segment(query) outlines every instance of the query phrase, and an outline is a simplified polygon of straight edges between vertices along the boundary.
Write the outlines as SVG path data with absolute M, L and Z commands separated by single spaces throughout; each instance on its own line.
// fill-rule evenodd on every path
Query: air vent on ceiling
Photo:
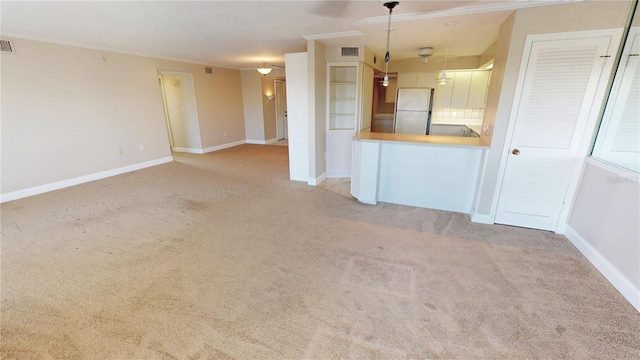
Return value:
M 348 57 L 358 57 L 359 55 L 359 47 L 341 47 L 341 56 Z
M 14 51 L 13 44 L 8 40 L 0 40 L 0 52 L 3 53 L 14 53 Z
M 208 74 L 212 74 L 213 72 L 211 67 L 205 67 L 205 73 Z

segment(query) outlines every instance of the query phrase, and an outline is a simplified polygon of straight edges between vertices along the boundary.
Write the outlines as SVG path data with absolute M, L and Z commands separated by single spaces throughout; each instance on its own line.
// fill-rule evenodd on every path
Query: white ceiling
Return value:
M 381 56 L 385 53 L 388 10 L 382 5 L 383 1 L 108 1 L 54 1 L 32 2 L 2 0 L 0 4 L 0 30 L 7 35 L 121 51 L 237 69 L 257 67 L 263 62 L 284 65 L 284 53 L 306 51 L 306 38 L 318 39 L 326 44 L 347 45 L 365 45 Z M 448 1 L 405 1 L 393 10 L 391 40 L 391 61 L 416 57 L 419 47 L 434 46 L 435 56 L 444 55 L 448 28 L 444 22 L 455 20 L 459 24 L 452 28 L 450 54 L 457 56 L 479 55 L 496 40 L 499 26 L 514 8 L 543 5 L 551 2 L 518 0 Z M 355 32 L 361 35 L 344 37 Z

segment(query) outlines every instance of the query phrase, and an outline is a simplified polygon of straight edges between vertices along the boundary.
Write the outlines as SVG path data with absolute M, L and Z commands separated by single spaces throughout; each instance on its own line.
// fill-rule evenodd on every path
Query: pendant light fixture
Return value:
M 442 72 L 440 77 L 437 79 L 438 83 L 442 86 L 446 85 L 449 80 L 451 79 L 446 77 L 446 71 L 448 56 L 449 47 L 450 43 L 451 33 L 452 28 L 458 23 L 455 21 L 450 21 L 446 23 L 445 22 L 445 26 L 449 28 L 448 35 L 446 50 L 444 65 L 444 68 Z
M 383 4 L 385 7 L 389 9 L 388 25 L 387 30 L 387 41 L 386 45 L 385 64 L 385 73 L 382 84 L 385 87 L 389 85 L 388 68 L 388 63 L 390 58 L 389 47 L 390 40 L 391 24 L 391 17 L 393 9 L 398 5 L 399 5 L 399 1 L 390 1 Z
M 257 71 L 263 75 L 267 75 L 268 74 L 272 71 L 272 67 L 271 66 L 269 67 L 266 66 L 266 62 L 263 62 L 263 67 L 261 68 L 257 68 Z

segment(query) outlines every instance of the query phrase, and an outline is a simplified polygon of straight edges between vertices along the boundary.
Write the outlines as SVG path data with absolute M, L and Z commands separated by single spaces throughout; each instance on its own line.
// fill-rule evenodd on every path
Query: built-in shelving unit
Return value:
M 329 66 L 329 73 L 329 130 L 355 130 L 356 121 L 357 87 L 357 66 Z

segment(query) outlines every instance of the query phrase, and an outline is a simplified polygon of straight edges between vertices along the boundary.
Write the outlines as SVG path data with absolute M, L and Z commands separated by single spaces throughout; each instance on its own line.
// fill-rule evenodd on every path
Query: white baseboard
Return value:
M 65 188 L 121 174 L 174 161 L 172 156 L 162 158 L 145 162 L 87 175 L 30 188 L 7 193 L 0 195 L 0 203 L 2 203 L 40 194 Z
M 316 178 L 309 178 L 307 182 L 309 184 L 307 185 L 316 186 L 319 184 L 327 178 L 326 173 L 324 173 L 322 174 Z
M 351 173 L 333 173 L 335 174 L 330 174 L 326 175 L 326 178 L 351 178 Z
M 607 260 L 598 250 L 594 248 L 579 234 L 568 225 L 564 234 L 571 242 L 596 268 L 631 304 L 640 313 L 640 290 L 636 287 Z
M 247 143 L 247 141 L 243 140 L 239 140 L 241 141 L 237 141 L 220 145 L 206 148 L 202 149 L 203 153 L 207 153 L 225 149 L 241 145 Z
M 474 213 L 470 214 L 471 221 L 475 223 L 488 224 L 494 224 L 494 222 L 491 217 L 490 215 Z
M 184 153 L 199 154 L 203 154 L 203 149 L 191 148 L 174 147 L 173 146 L 172 151 L 177 152 Z
M 278 139 L 276 138 L 271 138 L 273 139 L 263 140 L 252 140 L 248 139 L 247 138 L 246 143 L 251 144 L 258 144 L 263 145 L 270 144 L 278 142 Z

